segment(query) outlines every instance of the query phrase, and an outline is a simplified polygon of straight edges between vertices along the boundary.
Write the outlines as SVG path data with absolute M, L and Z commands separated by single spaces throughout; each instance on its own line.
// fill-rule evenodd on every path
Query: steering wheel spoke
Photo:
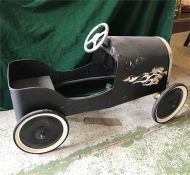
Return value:
M 99 33 L 99 35 L 100 37 L 106 34 L 104 30 L 103 32 Z
M 87 42 L 86 44 L 88 45 L 92 43 L 94 44 L 95 43 L 94 38 L 92 38 L 88 41 Z

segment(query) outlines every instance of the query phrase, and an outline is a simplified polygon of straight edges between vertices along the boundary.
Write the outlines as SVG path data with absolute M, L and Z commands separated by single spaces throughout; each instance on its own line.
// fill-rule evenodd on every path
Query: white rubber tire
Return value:
M 62 117 L 57 113 L 53 111 L 49 110 L 38 110 L 40 111 L 35 111 L 26 115 L 26 116 L 21 119 L 21 120 L 17 125 L 14 131 L 13 136 L 15 143 L 17 146 L 17 147 L 26 152 L 34 154 L 39 154 L 48 152 L 53 150 L 60 146 L 66 139 L 68 135 L 69 131 L 69 127 L 68 123 L 64 117 Z M 37 149 L 29 147 L 22 142 L 20 136 L 20 132 L 22 128 L 26 123 L 35 118 L 41 117 L 45 116 L 43 115 L 48 116 L 58 119 L 61 123 L 63 128 L 63 132 L 60 138 L 53 144 L 48 147 L 43 148 L 39 149 Z
M 180 111 L 184 104 L 186 100 L 188 95 L 188 91 L 186 86 L 182 84 L 174 84 L 170 86 L 166 89 L 166 90 L 162 92 L 160 96 L 156 101 L 153 107 L 152 114 L 153 119 L 157 122 L 160 123 L 164 123 L 170 120 L 171 119 Z M 178 106 L 175 110 L 174 112 L 173 112 L 169 115 L 163 118 L 159 118 L 157 114 L 157 110 L 161 99 L 169 92 L 172 90 L 177 89 L 175 88 L 181 89 L 183 95 L 179 105 Z

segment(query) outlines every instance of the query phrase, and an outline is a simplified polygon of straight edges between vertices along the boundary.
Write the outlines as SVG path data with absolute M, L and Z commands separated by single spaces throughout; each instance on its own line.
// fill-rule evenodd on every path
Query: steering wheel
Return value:
M 108 35 L 109 29 L 108 25 L 105 23 L 100 23 L 100 24 L 96 26 L 91 30 L 86 39 L 84 43 L 84 50 L 89 53 L 96 51 L 103 43 Z M 103 31 L 99 33 L 98 33 L 97 29 L 98 30 L 102 29 L 103 27 Z

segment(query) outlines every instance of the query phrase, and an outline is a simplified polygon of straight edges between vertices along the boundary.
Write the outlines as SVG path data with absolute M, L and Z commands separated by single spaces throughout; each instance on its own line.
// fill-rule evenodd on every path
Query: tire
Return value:
M 26 152 L 34 154 L 39 154 L 48 152 L 53 150 L 60 146 L 66 139 L 68 135 L 69 131 L 69 126 L 67 121 L 64 117 L 64 116 L 54 111 L 50 110 L 39 110 L 27 114 L 20 120 L 15 128 L 13 133 L 13 137 L 14 141 L 17 146 L 17 147 Z
M 170 120 L 171 119 L 180 111 L 184 104 L 187 98 L 188 92 L 187 88 L 185 85 L 177 83 L 170 86 L 162 92 L 160 96 L 156 101 L 153 107 L 152 112 L 152 116 L 155 121 L 159 123 L 164 123 Z

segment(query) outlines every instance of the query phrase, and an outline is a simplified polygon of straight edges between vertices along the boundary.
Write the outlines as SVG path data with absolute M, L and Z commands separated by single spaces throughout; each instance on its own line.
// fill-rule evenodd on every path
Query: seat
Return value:
M 34 77 L 25 79 L 18 80 L 13 83 L 13 88 L 18 89 L 33 87 L 41 87 L 48 88 L 54 90 L 54 87 L 52 82 L 50 76 L 42 76 L 38 77 Z

